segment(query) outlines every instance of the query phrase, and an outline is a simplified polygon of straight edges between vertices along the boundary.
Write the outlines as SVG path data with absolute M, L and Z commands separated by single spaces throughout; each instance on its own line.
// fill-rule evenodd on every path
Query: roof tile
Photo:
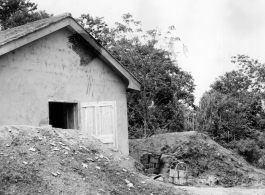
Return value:
M 2 31 L 0 31 L 0 46 L 1 46 L 7 43 L 22 37 L 41 29 L 52 24 L 69 17 L 71 17 L 71 14 L 69 13 L 65 13 L 60 15 L 47 18 L 33 22 L 28 23 L 24 25 Z

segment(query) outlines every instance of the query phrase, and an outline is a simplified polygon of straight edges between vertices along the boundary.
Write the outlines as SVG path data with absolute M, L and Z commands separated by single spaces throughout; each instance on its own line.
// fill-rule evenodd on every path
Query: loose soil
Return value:
M 167 154 L 171 155 L 169 161 L 176 159 L 186 163 L 189 167 L 188 172 L 188 184 L 193 186 L 202 187 L 209 185 L 228 187 L 233 187 L 237 186 L 244 187 L 258 186 L 258 188 L 264 188 L 265 184 L 265 171 L 263 170 L 257 169 L 248 164 L 244 159 L 237 154 L 224 148 L 212 140 L 207 135 L 197 132 L 192 131 L 188 132 L 172 133 L 155 135 L 146 139 L 130 140 L 130 156 L 138 160 L 146 152 L 151 152 L 159 154 Z M 208 182 L 209 178 L 214 178 L 213 183 Z M 167 164 L 171 162 L 163 162 Z M 162 165 L 166 167 L 166 164 Z
M 120 153 L 107 148 L 97 140 L 89 139 L 82 137 L 77 130 L 65 130 L 46 127 L 12 126 L 0 127 L 0 195 L 36 195 L 41 194 L 45 195 L 54 194 L 58 195 L 62 194 L 75 195 L 86 195 L 90 194 L 95 195 L 128 195 L 132 194 L 147 195 L 155 195 L 188 194 L 184 191 L 160 182 L 154 181 L 138 172 L 134 166 L 135 162 L 131 157 L 125 156 Z

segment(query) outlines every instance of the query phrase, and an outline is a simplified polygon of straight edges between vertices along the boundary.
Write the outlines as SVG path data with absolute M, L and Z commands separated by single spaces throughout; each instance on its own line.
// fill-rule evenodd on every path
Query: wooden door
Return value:
M 117 125 L 116 120 L 117 122 L 116 113 L 116 102 L 112 101 L 108 102 L 93 102 L 83 103 L 81 104 L 82 130 L 84 135 L 90 137 L 88 136 L 92 136 L 98 139 L 109 147 L 115 149 L 119 148 L 118 147 L 117 140 Z

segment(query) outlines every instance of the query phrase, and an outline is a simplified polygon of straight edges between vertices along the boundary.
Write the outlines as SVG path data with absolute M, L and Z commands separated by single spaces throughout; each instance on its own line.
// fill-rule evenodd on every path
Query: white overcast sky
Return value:
M 39 10 L 44 10 L 48 13 L 56 15 L 67 12 L 71 13 L 73 17 L 78 17 L 82 14 L 88 13 L 92 16 L 104 17 L 104 19 L 111 27 L 116 22 L 121 22 L 121 16 L 126 13 L 131 13 L 135 19 L 141 21 L 143 29 L 148 30 L 158 27 L 163 30 L 166 31 L 169 26 L 174 25 L 176 29 L 174 36 L 179 37 L 189 48 L 188 58 L 183 55 L 179 55 L 179 65 L 185 70 L 191 72 L 195 80 L 196 87 L 195 94 L 196 99 L 194 103 L 198 104 L 200 98 L 205 91 L 209 89 L 210 84 L 214 82 L 215 78 L 235 68 L 235 65 L 230 63 L 230 56 L 238 54 L 243 54 L 248 55 L 252 58 L 257 59 L 261 62 L 265 62 L 265 55 L 264 51 L 265 43 L 265 1 L 261 0 L 170 0 L 30 0 L 37 3 Z

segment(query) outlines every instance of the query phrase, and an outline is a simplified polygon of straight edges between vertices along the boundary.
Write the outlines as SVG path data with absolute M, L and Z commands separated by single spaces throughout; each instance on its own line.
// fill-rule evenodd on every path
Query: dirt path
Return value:
M 192 195 L 265 195 L 265 189 L 254 189 L 236 188 L 223 188 L 219 187 L 215 188 L 207 188 L 189 187 L 182 187 L 176 186 L 175 188 L 183 190 L 187 192 Z

